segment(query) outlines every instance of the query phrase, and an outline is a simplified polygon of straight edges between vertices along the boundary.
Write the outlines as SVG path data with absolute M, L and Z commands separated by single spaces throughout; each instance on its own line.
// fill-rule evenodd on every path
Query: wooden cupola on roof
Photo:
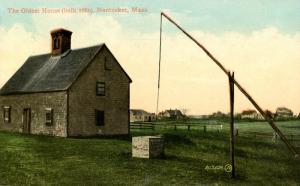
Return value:
M 66 51 L 70 49 L 71 49 L 71 38 L 72 32 L 68 30 L 61 28 L 50 31 L 51 32 L 51 54 L 54 55 L 58 55 L 62 54 Z

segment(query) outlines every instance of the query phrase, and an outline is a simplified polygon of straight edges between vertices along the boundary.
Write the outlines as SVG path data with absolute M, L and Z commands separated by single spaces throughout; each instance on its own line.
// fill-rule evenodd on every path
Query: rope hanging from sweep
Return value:
M 156 111 L 156 119 L 158 115 L 159 100 L 160 86 L 160 80 L 161 64 L 161 55 L 162 39 L 162 15 L 161 13 L 160 20 L 160 35 L 159 50 L 159 64 L 158 79 L 158 87 L 157 96 Z

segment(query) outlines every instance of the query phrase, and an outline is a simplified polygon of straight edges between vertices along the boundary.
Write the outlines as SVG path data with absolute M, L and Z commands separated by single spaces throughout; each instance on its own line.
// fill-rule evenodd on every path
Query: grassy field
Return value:
M 268 138 L 264 138 L 239 135 L 237 141 L 236 159 L 237 169 L 237 178 L 232 180 L 229 173 L 221 167 L 229 163 L 229 157 L 228 129 L 226 123 L 222 131 L 210 130 L 205 131 L 195 128 L 188 131 L 184 128 L 175 130 L 171 129 L 141 130 L 135 129 L 131 135 L 150 135 L 163 134 L 166 140 L 165 157 L 161 159 L 143 159 L 131 158 L 131 139 L 121 138 L 116 139 L 108 138 L 75 139 L 69 138 L 58 138 L 43 136 L 35 136 L 16 134 L 0 131 L 0 184 L 7 185 L 204 185 L 300 185 L 300 161 L 293 158 L 285 146 L 279 141 L 273 142 Z M 250 122 L 252 123 L 237 123 L 239 130 L 250 131 L 266 131 L 270 127 L 264 123 Z M 280 122 L 279 126 L 286 133 L 300 134 L 300 122 Z
M 157 122 L 153 124 L 158 124 L 158 129 L 159 128 L 161 128 L 159 126 L 170 126 L 166 128 L 172 129 L 174 124 L 179 126 L 179 128 L 183 129 L 187 128 L 186 125 L 190 124 L 193 129 L 203 129 L 203 126 L 207 126 L 213 130 L 214 126 L 223 125 L 223 129 L 225 130 L 229 130 L 229 126 L 228 122 L 213 120 L 195 120 L 197 121 L 175 122 Z M 272 134 L 274 131 L 267 122 L 261 121 L 257 121 L 247 122 L 241 121 L 235 123 L 235 127 L 239 129 L 239 131 L 244 132 L 259 132 Z M 293 134 L 296 135 L 300 135 L 300 120 L 295 120 L 291 121 L 279 121 L 275 122 L 280 130 L 284 133 L 289 135 Z M 181 128 L 180 125 L 184 125 Z M 166 127 L 161 127 L 164 128 Z

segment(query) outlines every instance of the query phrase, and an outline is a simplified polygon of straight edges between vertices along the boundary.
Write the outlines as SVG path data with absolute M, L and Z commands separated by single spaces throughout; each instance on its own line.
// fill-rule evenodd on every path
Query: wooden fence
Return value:
M 185 130 L 189 131 L 193 129 L 198 130 L 203 130 L 203 132 L 213 131 L 218 132 L 219 132 L 223 129 L 223 125 L 221 124 L 185 124 L 173 122 L 168 122 L 163 124 L 158 123 L 146 122 L 135 122 L 130 124 L 130 129 L 142 129 L 151 130 L 164 129 L 179 130 Z M 256 132 L 244 131 L 236 129 L 235 131 L 235 135 L 238 136 L 243 136 L 255 138 L 268 138 L 273 141 L 280 140 L 280 137 L 274 133 L 260 132 Z M 286 138 L 290 141 L 294 143 L 297 148 L 300 148 L 300 135 L 292 134 L 285 134 Z
M 130 129 L 149 129 L 154 130 L 155 128 L 155 124 L 151 123 L 130 123 Z
M 244 132 L 239 132 L 239 135 L 244 136 L 250 136 L 254 138 L 268 138 L 274 140 L 280 140 L 280 138 L 277 134 L 273 133 L 272 135 L 272 133 L 256 132 L 242 131 Z M 289 141 L 298 142 L 300 148 L 300 135 L 292 134 L 285 134 L 286 137 Z
M 219 132 L 222 130 L 223 126 L 224 125 L 214 124 L 205 125 L 189 124 L 181 124 L 174 122 L 169 122 L 164 124 L 160 124 L 148 122 L 135 122 L 130 124 L 130 129 L 148 129 L 155 130 L 156 128 L 165 129 L 174 129 L 175 131 L 179 129 L 184 129 L 189 131 L 192 129 L 196 129 L 198 130 L 202 128 L 205 133 L 208 129 L 214 128 L 215 130 Z

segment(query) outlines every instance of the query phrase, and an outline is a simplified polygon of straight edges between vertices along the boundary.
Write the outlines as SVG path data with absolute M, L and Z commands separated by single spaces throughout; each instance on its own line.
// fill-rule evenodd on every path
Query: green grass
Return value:
M 300 185 L 300 161 L 295 159 L 281 142 L 272 143 L 269 138 L 253 138 L 249 136 L 239 136 L 236 144 L 237 148 L 236 152 L 237 176 L 234 180 L 230 179 L 230 174 L 222 170 L 204 169 L 208 166 L 221 166 L 230 163 L 229 156 L 228 129 L 223 130 L 219 133 L 212 130 L 205 133 L 201 130 L 194 130 L 188 131 L 184 128 L 176 130 L 133 130 L 133 136 L 163 134 L 166 140 L 165 157 L 161 159 L 143 159 L 131 158 L 131 139 L 114 139 L 110 138 L 104 139 L 95 138 L 85 139 L 58 138 L 43 136 L 32 136 L 0 131 L 0 184 L 9 185 L 203 185 Z M 279 124 L 282 129 L 300 135 L 300 129 L 296 127 L 296 123 L 287 122 Z M 258 128 L 260 123 L 238 123 L 241 130 L 265 130 Z
M 267 122 L 263 121 L 253 121 L 249 122 L 245 121 L 235 122 L 235 127 L 237 127 L 240 131 L 245 132 L 256 132 L 273 133 L 273 130 Z M 203 129 L 204 125 L 213 127 L 215 125 L 221 125 L 222 123 L 224 130 L 229 130 L 229 126 L 228 122 L 213 120 L 201 120 L 197 120 L 187 121 L 183 123 L 184 122 L 158 122 L 156 123 L 160 125 L 165 125 L 170 126 L 167 128 L 173 128 L 174 124 L 178 125 L 182 124 L 186 125 L 189 124 L 195 129 Z M 300 120 L 295 120 L 291 121 L 275 121 L 275 122 L 279 128 L 283 133 L 290 134 L 300 135 Z M 187 128 L 186 126 L 183 126 L 182 129 Z

